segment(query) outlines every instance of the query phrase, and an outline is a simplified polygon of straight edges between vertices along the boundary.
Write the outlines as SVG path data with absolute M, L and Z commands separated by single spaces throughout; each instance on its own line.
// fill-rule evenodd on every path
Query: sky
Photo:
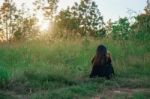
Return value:
M 98 6 L 98 9 L 99 7 L 101 13 L 104 18 L 104 20 L 105 22 L 109 20 L 109 19 L 113 19 L 111 20 L 114 21 L 118 19 L 120 17 L 129 17 L 130 14 L 128 13 L 128 9 L 130 9 L 138 13 L 138 14 L 143 12 L 144 10 L 145 5 L 146 7 L 146 0 L 92 0 L 95 1 Z M 59 0 L 58 6 L 58 10 L 59 12 L 62 8 L 63 9 L 67 8 L 67 6 L 71 6 L 75 3 L 73 2 L 78 2 L 81 0 Z M 16 1 L 18 7 L 24 2 L 28 8 L 32 8 L 32 2 L 35 0 L 15 0 L 15 3 Z M 4 0 L 0 0 L 0 5 L 3 1 Z

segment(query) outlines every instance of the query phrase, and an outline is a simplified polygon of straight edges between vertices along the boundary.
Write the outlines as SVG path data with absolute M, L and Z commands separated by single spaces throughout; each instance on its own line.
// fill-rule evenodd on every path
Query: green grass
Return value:
M 91 38 L 87 40 L 82 39 L 72 40 L 59 40 L 47 42 L 48 41 L 31 41 L 19 43 L 12 43 L 10 44 L 6 43 L 0 45 L 0 98 L 4 99 L 15 98 L 23 99 L 21 98 L 38 99 L 91 99 L 97 95 L 107 97 L 108 95 L 103 93 L 111 90 L 119 88 L 138 89 L 150 89 L 150 81 L 149 77 L 150 73 L 150 51 L 149 42 L 146 43 L 133 41 L 125 41 L 103 40 L 95 40 Z M 116 73 L 116 77 L 111 80 L 106 80 L 102 78 L 90 79 L 89 76 L 91 69 L 91 60 L 95 53 L 96 47 L 100 44 L 105 44 L 111 53 L 113 60 L 113 65 Z M 114 99 L 148 99 L 150 92 L 147 93 L 143 92 L 138 92 L 142 94 L 132 93 L 131 97 L 128 96 L 128 94 L 112 94 L 111 98 Z

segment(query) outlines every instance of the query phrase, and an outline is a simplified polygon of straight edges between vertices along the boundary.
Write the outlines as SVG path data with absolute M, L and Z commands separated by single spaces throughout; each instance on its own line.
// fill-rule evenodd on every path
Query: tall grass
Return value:
M 150 48 L 147 43 L 143 44 L 143 42 L 126 41 L 102 40 L 95 40 L 90 38 L 90 39 L 65 40 L 49 41 L 51 42 L 45 41 L 30 41 L 21 43 L 7 44 L 1 44 L 0 47 L 0 87 L 2 90 L 6 90 L 12 91 L 22 96 L 27 95 L 32 98 L 42 97 L 55 99 L 60 98 L 64 99 L 81 98 L 86 97 L 86 95 L 92 96 L 92 94 L 97 94 L 95 93 L 100 92 L 104 89 L 123 87 L 129 87 L 133 88 L 142 87 L 146 87 L 150 88 L 149 80 L 150 70 Z M 95 53 L 96 47 L 100 44 L 104 44 L 108 49 L 111 53 L 113 61 L 113 65 L 116 73 L 116 77 L 115 80 L 107 81 L 103 79 L 98 79 L 94 80 L 88 78 L 91 70 L 91 60 Z

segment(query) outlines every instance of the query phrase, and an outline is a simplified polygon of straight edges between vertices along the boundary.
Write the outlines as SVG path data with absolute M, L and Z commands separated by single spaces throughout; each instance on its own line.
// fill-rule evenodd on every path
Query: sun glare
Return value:
M 45 21 L 42 21 L 44 22 L 39 24 L 40 30 L 41 31 L 47 31 L 49 27 L 49 22 Z
M 39 28 L 39 30 L 43 32 L 44 31 L 48 31 L 49 27 L 49 21 L 44 18 L 43 14 L 39 13 L 40 14 L 37 14 L 38 21 L 37 25 Z

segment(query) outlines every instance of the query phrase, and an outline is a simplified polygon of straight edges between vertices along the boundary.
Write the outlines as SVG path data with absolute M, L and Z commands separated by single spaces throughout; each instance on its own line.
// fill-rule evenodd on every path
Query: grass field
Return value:
M 35 41 L 21 42 L 8 44 L 0 44 L 0 99 L 101 99 L 99 98 L 106 99 L 150 99 L 150 45 L 149 41 L 147 43 L 136 41 L 119 41 L 109 40 L 79 39 L 74 40 L 68 40 L 44 41 Z M 96 47 L 100 44 L 104 44 L 112 54 L 113 64 L 116 75 L 112 80 L 106 80 L 102 78 L 90 79 L 89 76 L 91 69 L 91 60 L 95 53 Z

